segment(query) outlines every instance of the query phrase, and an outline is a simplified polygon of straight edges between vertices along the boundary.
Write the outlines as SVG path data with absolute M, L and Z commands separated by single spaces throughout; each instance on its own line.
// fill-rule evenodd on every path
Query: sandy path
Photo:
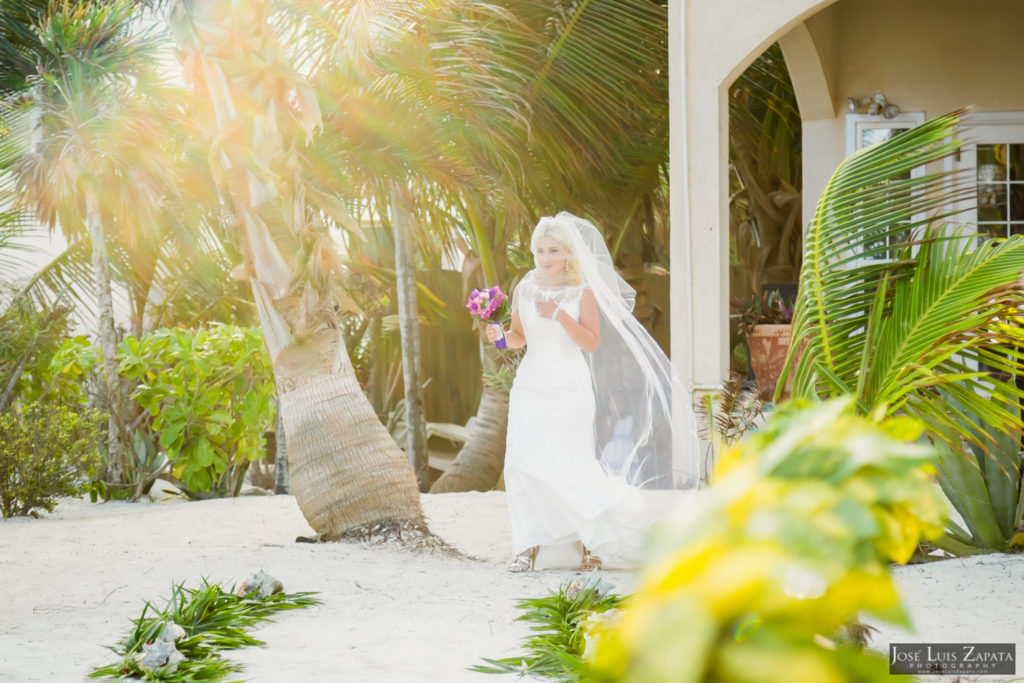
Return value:
M 45 518 L 0 520 L 0 582 L 9 592 L 0 605 L 0 681 L 81 681 L 91 667 L 107 662 L 110 654 L 101 646 L 117 642 L 146 599 L 163 601 L 174 580 L 196 585 L 202 576 L 221 583 L 237 583 L 260 567 L 281 579 L 288 591 L 319 590 L 323 606 L 282 614 L 276 622 L 259 627 L 259 635 L 269 646 L 230 652 L 229 657 L 246 665 L 242 676 L 251 681 L 342 681 L 497 680 L 465 670 L 482 656 L 499 657 L 513 654 L 526 628 L 514 622 L 516 599 L 555 589 L 572 571 L 549 571 L 513 576 L 503 571 L 509 543 L 502 492 L 423 497 L 431 529 L 479 560 L 465 560 L 352 544 L 295 544 L 295 536 L 312 534 L 291 496 L 253 497 L 192 503 L 176 501 L 147 504 L 65 502 Z
M 422 503 L 433 531 L 478 560 L 468 560 L 350 544 L 295 544 L 295 536 L 312 534 L 291 496 L 249 497 L 193 503 L 175 501 L 147 504 L 65 502 L 44 518 L 0 521 L 0 585 L 5 588 L 0 607 L 0 682 L 80 682 L 92 667 L 108 662 L 111 654 L 102 648 L 119 640 L 145 599 L 163 601 L 175 580 L 196 586 L 202 576 L 221 583 L 236 583 L 259 567 L 281 579 L 289 591 L 320 591 L 323 606 L 285 613 L 256 632 L 269 646 L 227 653 L 246 666 L 240 677 L 264 683 L 330 681 L 504 681 L 465 670 L 481 658 L 513 655 L 527 628 L 515 622 L 517 598 L 542 595 L 572 575 L 571 568 L 514 576 L 503 571 L 509 542 L 503 492 L 425 495 Z M 1018 652 L 1024 652 L 1024 557 L 988 556 L 896 569 L 896 576 L 918 631 L 914 636 L 885 626 L 873 644 L 885 652 L 889 642 L 1018 642 Z M 635 577 L 631 571 L 610 571 L 619 592 L 629 592 Z M 667 509 L 668 498 L 656 502 Z

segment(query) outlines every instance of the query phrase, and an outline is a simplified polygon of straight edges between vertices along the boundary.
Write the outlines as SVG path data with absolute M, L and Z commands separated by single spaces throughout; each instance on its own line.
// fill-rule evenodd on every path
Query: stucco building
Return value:
M 1014 207 L 1016 181 L 1024 182 L 1024 92 L 1018 60 L 1024 23 L 1024 3 L 1014 0 L 832 0 L 673 0 L 670 4 L 670 48 L 672 259 L 671 304 L 673 361 L 685 382 L 697 392 L 717 388 L 729 370 L 728 185 L 728 88 L 771 43 L 780 42 L 793 81 L 802 120 L 803 152 L 803 217 L 806 224 L 829 177 L 847 153 L 937 115 L 970 105 L 975 113 L 961 150 L 948 164 L 971 172 L 997 199 L 989 209 L 965 211 L 962 219 L 989 235 L 1024 232 L 1024 200 Z M 861 99 L 880 93 L 899 109 L 873 115 L 866 113 Z M 848 110 L 851 97 L 858 112 Z

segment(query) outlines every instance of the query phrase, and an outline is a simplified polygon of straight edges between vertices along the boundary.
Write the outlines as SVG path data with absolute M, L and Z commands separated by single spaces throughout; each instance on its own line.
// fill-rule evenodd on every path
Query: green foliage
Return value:
M 742 331 L 746 335 L 755 325 L 770 324 L 788 324 L 792 323 L 793 307 L 793 300 L 787 301 L 778 290 L 764 291 L 760 296 L 755 296 L 748 298 L 734 298 L 731 303 L 731 318 L 738 320 Z
M 220 650 L 266 644 L 246 633 L 254 624 L 271 619 L 275 612 L 320 604 L 314 593 L 277 593 L 263 597 L 256 593 L 238 596 L 233 587 L 226 592 L 218 585 L 204 581 L 199 589 L 189 589 L 180 584 L 175 584 L 165 607 L 159 610 L 147 600 L 140 616 L 133 620 L 134 628 L 117 646 L 107 648 L 120 656 L 119 662 L 95 669 L 89 677 L 136 678 L 182 683 L 217 680 L 240 670 L 240 666 L 227 660 L 220 654 Z M 157 670 L 143 671 L 134 660 L 145 644 L 154 642 L 168 624 L 178 624 L 186 633 L 175 642 L 176 649 L 187 658 L 172 672 Z
M 85 335 L 77 335 L 63 341 L 40 376 L 40 398 L 63 400 L 72 403 L 88 403 L 91 391 L 98 391 L 99 382 L 98 371 L 102 361 L 102 354 L 99 348 L 91 343 Z
M 1024 237 L 988 241 L 977 247 L 975 236 L 959 233 L 944 235 L 931 226 L 928 212 L 945 210 L 966 194 L 973 179 L 957 179 L 941 173 L 910 177 L 910 170 L 939 161 L 956 148 L 955 131 L 963 115 L 962 111 L 932 120 L 883 143 L 851 155 L 840 165 L 826 188 L 805 237 L 805 257 L 794 319 L 789 359 L 779 386 L 793 373 L 793 396 L 823 397 L 853 394 L 864 412 L 880 409 L 888 414 L 907 413 L 921 418 L 929 427 L 929 436 L 939 439 L 975 439 L 974 429 L 986 423 L 1006 432 L 1020 431 L 1019 392 L 1013 383 L 977 369 L 980 362 L 1010 374 L 1024 371 L 1016 347 L 1024 343 L 1022 328 L 1000 322 L 1017 318 L 1016 307 L 1024 293 L 1018 278 L 1024 269 Z M 981 422 L 964 425 L 965 415 L 951 411 L 946 397 L 937 388 L 952 396 Z M 916 228 L 924 231 L 919 244 L 906 241 Z M 904 239 L 901 250 L 887 246 Z
M 43 393 L 48 367 L 54 355 L 67 337 L 70 327 L 70 307 L 60 304 L 49 307 L 38 307 L 26 298 L 14 296 L 0 316 L 0 412 L 12 402 L 18 399 L 35 400 Z
M 152 427 L 171 464 L 171 477 L 177 479 L 189 497 L 204 497 L 208 495 L 236 495 L 249 462 L 262 456 L 264 444 L 264 433 L 273 427 L 275 418 L 274 389 L 271 364 L 259 329 L 219 325 L 193 332 L 185 330 L 161 330 L 141 338 L 130 336 L 121 343 L 120 373 L 141 382 L 132 395 L 153 419 Z
M 78 495 L 95 475 L 101 460 L 97 451 L 102 432 L 100 425 L 104 418 L 96 412 L 81 412 L 62 404 L 33 402 L 16 405 L 12 410 L 0 414 L 0 510 L 4 517 L 12 515 L 26 515 L 38 507 L 52 512 L 58 497 Z
M 619 607 L 623 600 L 622 596 L 608 592 L 595 573 L 584 576 L 579 575 L 549 595 L 539 598 L 519 600 L 517 607 L 524 612 L 517 620 L 529 622 L 534 633 L 525 640 L 526 655 L 496 660 L 484 658 L 488 665 L 475 665 L 472 670 L 484 673 L 510 673 L 541 676 L 558 680 L 576 681 L 583 666 L 583 656 L 587 649 L 586 629 L 594 620 Z
M 586 680 L 699 682 L 703 681 L 889 681 L 885 659 L 821 637 L 836 633 L 863 612 L 897 623 L 907 623 L 887 567 L 890 561 L 905 562 L 921 541 L 940 534 L 946 507 L 931 478 L 934 449 L 914 442 L 923 427 L 912 418 L 891 418 L 881 422 L 859 415 L 850 397 L 816 404 L 791 402 L 773 413 L 766 426 L 725 451 L 714 486 L 708 489 L 696 510 L 687 510 L 686 517 L 663 524 L 652 540 L 653 560 L 645 569 L 637 592 L 626 600 L 620 617 L 612 623 L 598 623 L 589 635 L 595 644 Z
M 978 243 L 975 234 L 937 229 L 935 221 L 974 194 L 974 178 L 933 172 L 912 178 L 911 170 L 936 164 L 957 148 L 956 131 L 965 113 L 953 112 L 850 156 L 840 165 L 827 186 L 805 236 L 805 255 L 793 325 L 791 349 L 779 387 L 792 375 L 794 396 L 813 397 L 854 396 L 862 413 L 911 414 L 926 424 L 929 438 L 940 444 L 940 484 L 969 527 L 966 531 L 954 526 L 936 544 L 956 554 L 1008 548 L 1021 523 L 1017 444 L 1022 429 L 1020 406 L 1024 396 L 1012 377 L 1024 373 L 1024 329 L 1018 309 L 1024 290 L 1019 276 L 1024 269 L 1024 236 Z
M 1024 546 L 1024 491 L 1020 477 L 1020 441 L 1017 434 L 1003 432 L 987 425 L 963 448 L 955 450 L 947 443 L 939 444 L 939 483 L 950 502 L 963 519 L 966 529 L 950 521 L 946 535 L 933 542 L 937 547 L 958 555 L 974 554 L 980 552 L 1020 552 Z M 978 424 L 977 417 L 965 413 L 965 423 Z M 961 410 L 954 400 L 950 397 L 950 404 Z
M 729 90 L 730 234 L 730 291 L 739 298 L 755 296 L 765 283 L 796 281 L 801 261 L 801 119 L 793 86 L 781 48 L 776 42 L 768 48 L 737 79 Z

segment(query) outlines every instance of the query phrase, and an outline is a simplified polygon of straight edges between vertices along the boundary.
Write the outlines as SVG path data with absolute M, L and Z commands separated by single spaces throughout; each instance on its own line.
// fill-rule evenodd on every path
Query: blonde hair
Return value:
M 546 216 L 539 220 L 532 234 L 530 243 L 531 251 L 534 251 L 538 240 L 544 237 L 548 237 L 554 240 L 566 250 L 567 254 L 565 263 L 568 284 L 578 285 L 582 283 L 583 277 L 579 267 L 579 263 L 571 244 L 564 224 L 555 217 Z

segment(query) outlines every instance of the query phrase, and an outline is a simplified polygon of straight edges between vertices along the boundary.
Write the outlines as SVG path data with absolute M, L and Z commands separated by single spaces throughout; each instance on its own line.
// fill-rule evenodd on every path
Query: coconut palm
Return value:
M 519 202 L 498 199 L 503 186 L 522 175 L 519 158 L 526 136 L 525 103 L 520 96 L 526 79 L 510 88 L 509 54 L 525 61 L 529 48 L 521 41 L 493 41 L 490 31 L 511 32 L 516 18 L 494 5 L 465 0 L 438 4 L 414 2 L 294 4 L 298 17 L 313 17 L 301 43 L 304 62 L 316 65 L 309 75 L 324 104 L 324 134 L 315 145 L 312 172 L 325 190 L 344 198 L 370 221 L 393 227 L 396 217 L 407 213 L 411 240 L 417 248 L 409 263 L 395 257 L 394 231 L 373 231 L 368 243 L 351 242 L 347 248 L 352 259 L 366 258 L 404 270 L 416 263 L 419 269 L 440 268 L 443 250 L 455 251 L 464 224 L 472 232 L 485 208 L 496 203 L 507 213 L 519 209 L 518 223 L 527 223 Z M 500 462 L 503 438 L 485 441 Z M 406 407 L 415 407 L 414 392 L 406 391 Z M 381 387 L 375 388 L 375 406 L 382 409 Z M 374 352 L 373 367 L 380 368 L 383 356 Z M 482 488 L 490 488 L 498 478 L 497 470 Z M 414 327 L 407 312 L 403 328 Z M 415 363 L 406 358 L 402 364 L 407 370 Z M 405 386 L 415 388 L 416 381 L 410 378 Z M 486 260 L 492 257 L 490 247 L 484 252 Z
M 940 438 L 944 428 L 971 439 L 968 427 L 979 430 L 985 423 L 1006 432 L 1019 430 L 1019 392 L 1013 383 L 996 378 L 978 364 L 1017 374 L 1020 365 L 1016 355 L 997 351 L 1020 343 L 1020 332 L 1002 322 L 1015 317 L 1021 291 L 1019 277 L 1024 268 L 1024 237 L 976 244 L 976 237 L 958 232 L 947 236 L 928 226 L 942 220 L 951 205 L 969 194 L 970 186 L 950 174 L 932 171 L 918 178 L 909 177 L 909 170 L 940 161 L 960 144 L 953 136 L 964 114 L 957 112 L 931 121 L 879 145 L 852 155 L 840 165 L 824 192 L 805 235 L 804 261 L 793 326 L 793 343 L 787 368 L 792 368 L 794 397 L 853 393 L 865 411 L 906 412 L 924 420 Z M 952 395 L 983 424 L 964 424 L 964 416 L 953 414 L 937 387 Z M 919 242 L 907 242 L 896 260 L 890 260 L 892 238 L 914 230 L 925 231 Z
M 250 282 L 274 368 L 288 446 L 291 486 L 307 520 L 323 538 L 336 538 L 356 527 L 388 521 L 423 524 L 417 485 L 412 469 L 377 418 L 357 381 L 339 332 L 330 279 L 337 265 L 328 222 L 359 230 L 339 200 L 321 190 L 307 171 L 310 162 L 303 156 L 322 124 L 320 105 L 307 79 L 294 69 L 268 20 L 271 9 L 263 0 L 230 3 L 204 2 L 176 4 L 174 19 L 184 57 L 185 76 L 209 107 L 199 120 L 211 147 L 211 165 L 243 246 L 243 261 L 235 275 Z
M 928 435 L 941 446 L 940 483 L 967 521 L 969 532 L 955 528 L 940 545 L 959 553 L 975 548 L 1000 548 L 1013 536 L 1022 514 L 1016 460 L 1021 430 L 1020 401 L 1024 396 L 1012 379 L 1024 371 L 1020 349 L 1024 342 L 1018 307 L 1024 292 L 1024 236 L 982 242 L 973 234 L 936 228 L 955 203 L 973 195 L 972 180 L 937 171 L 910 178 L 909 170 L 936 163 L 957 148 L 955 133 L 965 114 L 960 111 L 928 122 L 881 144 L 855 153 L 841 164 L 827 186 L 805 235 L 804 258 L 792 334 L 793 342 L 780 388 L 791 373 L 794 397 L 853 395 L 863 413 L 914 415 L 928 426 Z M 893 260 L 893 240 L 917 229 L 919 239 L 905 241 Z M 963 444 L 968 442 L 973 452 L 966 455 Z
M 114 325 L 107 241 L 110 234 L 138 234 L 139 227 L 151 222 L 162 203 L 163 189 L 173 185 L 157 151 L 143 142 L 161 140 L 160 109 L 149 86 L 159 91 L 160 83 L 152 64 L 159 45 L 153 34 L 134 32 L 132 24 L 136 11 L 130 2 L 119 0 L 108 3 L 79 3 L 64 1 L 53 4 L 36 29 L 39 48 L 36 65 L 17 111 L 6 120 L 19 120 L 18 111 L 27 113 L 31 132 L 17 137 L 23 144 L 11 169 L 21 197 L 45 226 L 62 229 L 71 241 L 86 239 L 90 248 L 99 323 L 98 337 L 104 356 L 103 373 L 106 403 L 110 413 L 108 428 L 109 457 L 107 479 L 114 485 L 124 481 L 128 463 L 116 356 L 117 334 Z

